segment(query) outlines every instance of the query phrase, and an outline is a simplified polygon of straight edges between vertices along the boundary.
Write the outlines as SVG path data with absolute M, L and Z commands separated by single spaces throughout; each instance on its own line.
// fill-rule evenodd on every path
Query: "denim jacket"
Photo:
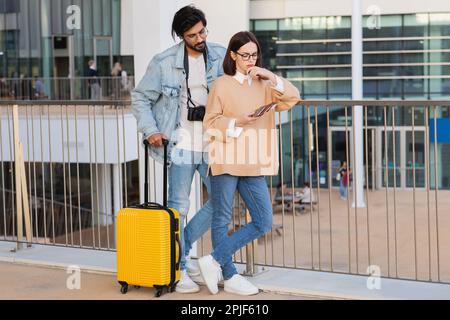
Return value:
M 169 139 L 168 154 L 168 159 L 170 160 L 171 151 L 176 144 L 176 129 L 180 126 L 181 100 L 181 94 L 182 86 L 185 82 L 184 58 L 185 50 L 185 46 L 184 41 L 155 56 L 150 63 L 143 78 L 138 85 L 132 92 L 132 111 L 137 121 L 138 132 L 142 132 L 145 138 L 157 133 L 162 133 Z M 211 88 L 213 82 L 219 77 L 223 75 L 223 60 L 226 52 L 225 48 L 217 44 L 211 43 L 207 43 L 207 57 L 206 72 L 208 87 Z M 163 163 L 163 148 L 158 148 L 150 147 L 149 153 L 153 158 L 159 162 Z

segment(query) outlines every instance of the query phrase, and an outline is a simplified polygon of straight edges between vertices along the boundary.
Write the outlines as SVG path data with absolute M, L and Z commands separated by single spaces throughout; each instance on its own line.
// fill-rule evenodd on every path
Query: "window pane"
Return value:
M 328 76 L 331 77 L 351 77 L 351 75 L 352 73 L 350 68 L 334 68 L 332 69 L 327 69 L 328 71 Z
M 304 39 L 324 39 L 326 38 L 326 34 L 327 18 L 325 17 L 305 17 L 307 18 L 303 18 L 303 33 Z
M 450 40 L 446 39 L 442 40 L 430 40 L 430 49 L 439 49 L 437 50 L 444 49 L 450 49 Z M 449 29 L 450 27 L 450 22 L 449 24 Z
M 378 31 L 378 37 L 380 38 L 391 37 L 401 37 L 402 35 L 402 17 L 399 15 L 390 15 L 386 16 L 382 16 L 381 19 L 381 27 Z
M 413 14 L 409 15 L 405 15 L 404 18 L 404 36 L 407 37 L 419 37 L 428 36 L 428 32 L 429 16 L 428 14 Z
M 112 18 L 113 30 L 112 34 L 113 38 L 113 54 L 115 55 L 119 55 L 120 53 L 120 25 L 121 23 L 120 18 L 120 14 L 121 2 L 118 0 L 113 0 L 112 7 Z
M 350 52 L 351 50 L 351 42 L 338 42 L 334 43 L 328 43 L 327 46 L 327 51 L 330 52 Z
M 430 79 L 430 93 L 431 97 L 435 99 L 437 98 L 450 97 L 450 79 Z
M 112 18 L 111 13 L 112 15 L 111 6 L 111 0 L 102 0 L 102 15 L 101 15 L 103 22 L 102 35 L 105 36 L 111 36 L 111 20 Z
M 94 35 L 97 36 L 101 36 L 102 34 L 102 19 L 103 15 L 101 10 L 102 6 L 102 1 L 96 0 L 92 0 L 92 5 L 93 27 Z
M 52 34 L 55 35 L 60 35 L 63 33 L 62 22 L 62 17 L 64 16 L 62 10 L 61 1 L 57 0 L 52 0 L 51 3 L 51 17 L 50 17 L 52 22 L 51 27 L 52 25 Z
M 401 96 L 402 92 L 402 85 L 401 80 L 381 80 L 378 82 L 379 96 L 380 98 L 399 97 Z
M 343 97 L 350 97 L 351 95 L 351 90 L 352 86 L 351 81 L 343 81 L 337 80 L 335 81 L 328 81 L 329 94 L 330 96 L 334 96 L 334 98 Z
M 402 56 L 398 54 L 372 54 L 368 55 L 365 55 L 363 59 L 365 64 L 372 64 L 391 63 L 400 63 L 402 60 Z
M 450 36 L 450 13 L 440 13 L 436 14 L 430 14 L 430 35 L 433 36 Z
M 430 56 L 430 62 L 450 62 L 450 52 L 445 52 L 441 53 L 431 53 Z
M 416 40 L 412 41 L 408 40 L 409 41 L 403 41 L 403 49 L 406 50 L 427 50 L 429 46 L 429 40 Z
M 325 96 L 327 91 L 327 81 L 304 81 L 303 86 L 304 84 L 304 92 L 305 97 L 309 95 L 312 96 L 321 96 L 319 95 Z
M 92 0 L 83 0 L 83 6 L 82 8 L 83 12 L 82 16 L 83 22 L 83 32 L 84 47 L 85 53 L 84 51 L 85 56 L 89 56 L 90 59 L 92 59 L 93 53 L 93 41 L 92 34 L 93 36 L 92 15 L 92 9 L 93 11 L 92 4 Z
M 351 38 L 351 18 L 349 17 L 344 17 L 339 16 L 335 17 L 328 17 L 327 20 L 327 38 L 330 39 L 347 39 Z
M 255 23 L 255 31 L 276 31 L 277 29 L 277 20 L 256 20 Z
M 282 40 L 300 40 L 302 37 L 301 28 L 302 30 L 302 19 L 300 18 L 288 18 L 280 20 L 279 25 L 279 39 Z
M 442 65 L 438 66 L 430 66 L 430 75 L 436 76 L 437 75 L 450 75 L 450 66 L 446 65 Z
M 426 94 L 427 90 L 427 84 L 428 80 L 420 79 L 406 79 L 408 80 L 404 80 L 404 91 L 405 97 L 410 98 L 424 98 Z

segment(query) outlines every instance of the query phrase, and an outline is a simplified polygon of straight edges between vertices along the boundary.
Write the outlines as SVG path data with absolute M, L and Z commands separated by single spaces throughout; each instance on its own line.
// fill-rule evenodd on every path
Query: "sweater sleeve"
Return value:
M 221 97 L 219 88 L 217 80 L 213 85 L 209 94 L 207 103 L 205 116 L 203 122 L 204 129 L 208 132 L 209 135 L 220 141 L 224 142 L 228 141 L 230 135 L 228 131 L 233 127 L 233 123 L 235 119 L 228 117 L 224 116 L 223 110 L 224 106 Z
M 283 82 L 284 88 L 284 92 L 281 92 L 272 87 L 267 88 L 271 91 L 271 94 L 272 101 L 277 103 L 279 105 L 275 109 L 275 111 L 280 112 L 286 110 L 288 110 L 297 104 L 300 98 L 299 90 L 295 87 L 292 83 L 285 79 L 280 77 Z

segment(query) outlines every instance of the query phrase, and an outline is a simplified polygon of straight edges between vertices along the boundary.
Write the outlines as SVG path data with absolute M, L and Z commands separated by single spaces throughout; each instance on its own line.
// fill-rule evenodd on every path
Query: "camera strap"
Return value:
M 186 77 L 185 77 L 187 93 L 188 95 L 187 107 L 189 108 L 189 103 L 194 107 L 196 107 L 192 100 L 191 94 L 188 82 L 189 76 L 189 65 L 188 54 L 186 46 L 185 47 L 184 62 L 184 66 Z M 205 64 L 205 74 L 206 76 L 207 68 L 207 47 L 203 53 L 203 56 Z M 209 95 L 209 90 L 208 85 L 206 86 L 207 92 Z

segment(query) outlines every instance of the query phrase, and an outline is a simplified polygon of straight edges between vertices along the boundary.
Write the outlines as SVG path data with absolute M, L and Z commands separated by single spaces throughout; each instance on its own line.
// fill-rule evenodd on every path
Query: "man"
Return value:
M 91 96 L 91 100 L 101 100 L 101 89 L 98 70 L 97 71 L 96 63 L 93 59 L 88 62 L 89 67 L 87 75 L 89 79 L 88 80 L 88 84 L 90 87 Z
M 186 258 L 194 242 L 198 239 L 210 228 L 213 209 L 209 200 L 184 228 L 184 222 L 190 206 L 189 198 L 194 173 L 198 171 L 209 193 L 210 186 L 207 174 L 208 167 L 205 147 L 208 139 L 204 137 L 202 121 L 208 93 L 213 81 L 223 74 L 223 61 L 226 50 L 222 46 L 206 42 L 207 34 L 205 13 L 193 6 L 185 6 L 175 14 L 172 25 L 172 36 L 177 35 L 182 41 L 178 44 L 155 56 L 151 61 L 144 77 L 132 94 L 132 109 L 138 124 L 138 129 L 151 144 L 150 155 L 159 162 L 163 162 L 163 139 L 169 140 L 169 206 L 178 210 L 181 216 L 181 277 L 175 291 L 182 293 L 192 293 L 200 291 L 198 286 L 190 277 L 201 275 L 198 267 Z
M 34 94 L 34 99 L 41 99 L 45 98 L 45 86 L 43 82 L 39 77 L 35 77 Z

